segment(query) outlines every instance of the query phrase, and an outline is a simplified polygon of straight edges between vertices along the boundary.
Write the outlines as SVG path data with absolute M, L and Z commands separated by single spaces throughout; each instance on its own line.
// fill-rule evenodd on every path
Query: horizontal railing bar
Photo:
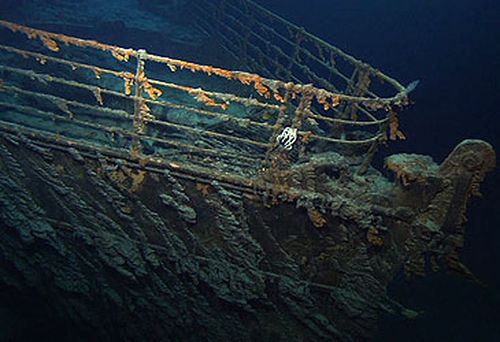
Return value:
M 374 136 L 370 138 L 357 140 L 350 140 L 325 137 L 313 134 L 308 138 L 311 139 L 320 140 L 338 144 L 351 145 L 363 145 L 372 143 L 381 139 L 386 135 L 382 134 L 377 134 Z M 297 134 L 301 136 L 306 136 L 310 134 L 310 132 L 304 131 L 299 131 Z
M 204 95 L 215 97 L 224 101 L 237 102 L 249 106 L 259 107 L 267 109 L 278 110 L 280 106 L 261 102 L 255 99 L 251 98 L 243 98 L 232 94 L 216 92 L 208 91 L 201 88 L 194 88 L 190 87 L 153 79 L 147 79 L 152 84 L 154 84 L 172 89 L 183 91 L 190 94 L 206 94 Z
M 209 182 L 215 179 L 223 185 L 239 191 L 245 192 L 250 196 L 256 195 L 259 191 L 265 194 L 274 184 L 259 180 L 257 183 L 254 178 L 243 177 L 239 174 L 230 174 L 226 172 L 213 172 L 209 169 L 186 164 L 180 161 L 167 160 L 159 157 L 149 156 L 132 157 L 128 150 L 102 146 L 94 144 L 89 141 L 74 141 L 49 132 L 39 130 L 0 120 L 0 131 L 6 132 L 14 135 L 14 140 L 20 135 L 36 140 L 35 143 L 42 142 L 46 147 L 57 149 L 63 152 L 69 152 L 67 148 L 74 148 L 83 156 L 93 159 L 98 159 L 100 154 L 101 155 L 111 159 L 118 159 L 126 161 L 127 166 L 159 173 L 164 173 L 166 169 L 173 175 L 187 180 Z M 287 192 L 291 197 L 295 197 L 299 194 L 307 194 L 308 192 L 302 189 L 290 188 Z M 144 166 L 140 162 L 140 158 L 148 157 L 148 161 Z
M 279 110 L 279 106 L 261 102 L 255 99 L 242 98 L 233 94 L 229 94 L 216 92 L 213 92 L 199 88 L 193 88 L 153 79 L 148 78 L 148 81 L 152 84 L 156 84 L 190 93 L 192 92 L 197 94 L 202 93 L 225 100 L 241 103 L 247 105 L 269 109 Z M 122 78 L 124 77 L 124 72 L 103 68 L 97 66 L 80 63 L 67 60 L 55 57 L 47 56 L 43 54 L 21 49 L 14 48 L 9 46 L 0 45 L 0 49 L 23 56 L 27 55 L 35 58 L 44 59 L 59 64 L 67 65 L 73 68 L 80 68 L 94 71 L 97 74 L 110 74 L 117 77 Z M 131 80 L 135 75 L 129 74 Z
M 268 144 L 228 135 L 221 133 L 209 131 L 178 124 L 152 119 L 147 119 L 146 121 L 157 125 L 161 125 L 166 127 L 170 127 L 186 131 L 194 132 L 198 134 L 228 139 L 229 140 L 251 144 L 261 147 L 267 148 Z M 120 111 L 111 109 L 88 105 L 74 101 L 68 100 L 51 95 L 37 93 L 23 90 L 16 87 L 5 86 L 4 89 L 11 89 L 18 92 L 33 96 L 42 97 L 51 101 L 58 101 L 63 102 L 66 104 L 73 105 L 92 110 L 98 110 L 112 114 L 123 118 L 132 120 L 133 116 L 124 111 Z M 154 112 L 150 114 L 154 116 Z
M 304 53 L 307 57 L 318 63 L 347 83 L 350 83 L 350 78 L 342 73 L 336 68 L 333 66 L 328 64 L 313 54 L 307 49 L 304 48 L 299 51 Z M 271 27 L 261 22 L 259 22 L 261 28 L 266 30 L 291 46 L 295 46 L 296 44 Z M 263 42 L 268 43 L 264 39 L 254 32 L 240 20 L 235 18 L 229 14 L 225 13 L 225 16 L 231 19 L 241 27 L 244 29 L 249 30 L 252 35 Z M 346 59 L 349 62 L 355 67 L 359 65 L 362 65 L 366 67 L 371 71 L 373 75 L 378 77 L 380 72 L 367 64 L 360 61 L 357 61 L 361 64 L 353 64 L 352 60 Z M 294 64 L 305 72 L 310 72 L 318 78 L 319 86 L 324 86 L 323 82 L 319 82 L 322 78 L 311 71 L 304 71 L 306 65 L 302 65 L 293 60 L 291 60 Z M 290 57 L 286 54 L 277 46 L 273 46 L 284 58 L 288 58 L 290 61 Z M 377 99 L 379 96 L 368 89 L 365 93 Z M 242 15 L 246 15 L 239 9 L 228 2 L 227 4 Z M 223 20 L 218 24 L 227 26 Z M 302 33 L 307 33 L 303 29 L 297 28 Z M 338 56 L 344 57 L 336 52 L 334 53 Z M 311 37 L 318 39 L 317 37 L 313 36 Z M 346 57 L 349 55 L 344 53 Z M 320 42 L 314 41 L 318 43 Z
M 351 121 L 343 119 L 335 119 L 317 115 L 316 118 L 321 119 L 332 122 L 341 123 L 349 123 L 353 125 L 360 126 L 368 126 L 374 124 L 379 124 L 387 121 L 387 117 L 386 119 L 379 120 L 366 110 L 364 108 L 357 106 L 357 109 L 374 121 L 363 122 L 365 121 Z M 264 55 L 265 57 L 273 63 L 278 66 L 284 68 L 273 60 Z M 228 41 L 225 43 L 233 44 L 224 36 L 220 34 L 220 38 Z M 291 76 L 295 81 L 299 82 L 301 81 L 291 74 Z M 340 115 L 340 112 L 334 108 L 331 109 L 336 113 Z M 321 81 L 328 82 L 320 77 L 317 81 Z M 303 66 L 295 62 L 299 67 L 303 68 Z M 254 48 L 258 49 L 251 44 L 248 45 Z
M 272 45 L 273 50 L 281 57 L 292 63 L 299 68 L 305 73 L 310 73 L 310 77 L 314 77 L 315 81 L 320 83 L 319 86 L 325 87 L 325 82 L 334 87 L 334 91 L 338 92 L 334 85 L 327 81 L 310 70 L 306 70 L 304 66 L 293 59 L 276 45 Z M 300 51 L 306 53 L 306 55 L 322 65 L 329 71 L 338 76 L 347 83 L 349 79 L 335 68 L 325 63 L 305 49 Z M 249 30 L 250 34 L 263 43 L 267 45 L 269 42 L 262 38 L 247 26 L 229 14 L 226 13 L 225 15 L 244 29 Z M 258 53 L 262 54 L 266 59 L 275 65 L 281 66 L 281 65 L 268 56 L 258 47 L 250 42 L 247 44 Z M 239 38 L 239 34 L 232 28 L 223 21 L 218 24 L 231 31 L 234 36 Z M 293 43 L 273 30 L 269 28 L 267 29 L 278 36 L 294 47 Z M 296 82 L 301 83 L 302 81 L 296 78 L 295 77 Z M 219 34 L 220 38 L 225 38 L 223 34 Z M 200 17 L 199 21 L 203 21 L 205 19 Z
M 342 50 L 334 46 L 320 38 L 313 35 L 302 28 L 292 23 L 278 15 L 268 10 L 262 6 L 250 0 L 244 0 L 247 2 L 264 13 L 268 16 L 282 23 L 286 26 L 291 28 L 300 33 L 303 34 L 313 41 L 316 42 L 325 47 L 329 50 L 340 56 L 349 62 L 354 65 L 362 65 L 368 68 L 379 78 L 390 84 L 400 93 L 405 91 L 405 87 L 399 83 L 399 82 L 380 71 L 372 67 L 368 64 L 346 53 Z
M 45 81 L 52 82 L 87 90 L 93 93 L 97 88 L 104 94 L 120 97 L 129 100 L 136 100 L 135 96 L 125 94 L 108 89 L 64 79 L 44 74 L 37 73 L 31 70 L 21 69 L 0 65 L 0 70 L 4 70 L 24 75 L 28 77 L 40 79 Z M 240 118 L 217 112 L 213 112 L 184 105 L 175 104 L 167 101 L 162 101 L 147 99 L 140 99 L 143 101 L 150 104 L 158 105 L 169 108 L 185 110 L 196 113 L 200 115 L 215 117 L 223 121 L 227 121 L 234 122 L 243 127 L 256 124 L 261 127 L 265 127 L 271 129 L 275 129 L 274 125 L 265 126 L 265 123 L 261 123 L 248 119 Z
M 2 20 L 0 20 L 0 25 L 10 29 L 14 32 L 23 32 L 30 38 L 51 39 L 73 45 L 84 47 L 88 47 L 105 51 L 110 51 L 120 55 L 123 60 L 128 60 L 129 56 L 137 57 L 140 53 L 135 50 L 122 48 L 89 40 L 71 37 L 65 35 L 34 29 Z M 195 72 L 202 72 L 209 75 L 215 75 L 229 79 L 245 80 L 258 78 L 265 85 L 270 87 L 275 91 L 283 82 L 275 80 L 264 78 L 257 75 L 245 72 L 227 70 L 206 65 L 202 65 L 177 59 L 150 54 L 141 52 L 141 59 L 148 60 L 166 64 L 171 67 L 185 68 Z M 355 65 L 364 65 L 371 70 L 374 70 L 378 76 L 394 86 L 398 90 L 397 94 L 391 97 L 382 98 L 374 98 L 349 96 L 342 94 L 333 93 L 324 89 L 314 88 L 318 91 L 331 98 L 336 97 L 348 102 L 364 103 L 383 106 L 392 104 L 394 102 L 398 103 L 406 97 L 406 89 L 396 81 L 377 70 L 351 56 L 346 55 Z M 284 22 L 295 30 L 302 32 L 310 38 L 326 46 L 330 49 L 338 52 L 344 54 L 341 50 L 308 33 L 278 16 L 249 1 L 252 4 L 266 13 Z M 300 84 L 292 84 L 288 87 L 295 92 L 302 93 L 304 86 Z
M 354 126 L 371 126 L 380 125 L 388 121 L 387 117 L 379 120 L 374 117 L 373 121 L 357 121 L 345 119 L 342 119 L 332 118 L 310 112 L 307 117 L 311 117 L 320 120 L 328 121 L 329 122 L 339 124 L 344 124 Z
M 236 123 L 242 127 L 255 126 L 263 127 L 269 129 L 275 129 L 275 125 L 267 124 L 254 121 L 244 118 L 240 118 L 229 115 L 216 112 L 207 111 L 202 109 L 194 108 L 189 106 L 177 104 L 165 101 L 161 101 L 145 99 L 144 100 L 146 103 L 153 104 L 173 109 L 177 109 L 184 110 L 206 116 L 214 117 L 222 121 L 232 122 Z
M 228 44 L 226 48 L 230 50 L 230 49 L 235 48 L 233 43 L 226 37 L 222 35 L 220 35 L 219 38 L 221 39 L 220 44 L 224 46 L 224 44 Z M 296 83 L 300 83 L 301 82 L 297 77 L 292 74 L 293 75 L 290 75 L 292 81 Z M 284 67 L 282 67 L 282 71 L 285 72 L 287 72 L 285 68 L 284 70 Z M 241 55 L 240 57 L 236 57 L 237 59 L 241 59 Z M 248 55 L 247 58 L 249 58 Z
M 281 57 L 286 59 L 288 62 L 292 62 L 296 67 L 302 70 L 308 76 L 313 78 L 315 82 L 318 82 L 320 86 L 327 88 L 324 84 L 328 84 L 328 86 L 334 87 L 334 91 L 338 92 L 334 85 L 327 81 L 323 78 L 317 75 L 305 66 L 299 63 L 284 52 L 278 47 L 273 45 L 273 50 L 277 52 Z M 256 45 L 248 42 L 247 46 L 251 48 L 257 53 L 264 57 L 267 61 L 276 66 L 278 66 L 286 70 L 284 67 L 275 60 L 274 60 L 265 53 Z M 237 32 L 227 25 L 224 27 L 231 32 L 235 37 L 239 36 Z M 267 41 L 251 32 L 251 34 L 259 38 L 263 43 L 267 43 Z M 246 26 L 239 22 L 240 27 L 247 28 Z M 302 81 L 296 78 L 294 78 L 299 82 Z M 231 16 L 226 14 L 226 16 L 232 17 Z M 333 70 L 328 69 L 328 70 L 333 72 Z M 224 37 L 222 34 L 219 36 Z
M 159 56 L 147 53 L 143 55 L 143 59 L 166 64 L 174 67 L 183 68 L 196 72 L 202 72 L 210 75 L 214 75 L 228 79 L 249 79 L 258 78 L 262 83 L 264 85 L 274 90 L 281 88 L 285 88 L 286 83 L 288 90 L 298 93 L 304 93 L 304 88 L 307 87 L 309 92 L 314 92 L 321 93 L 330 98 L 339 98 L 341 101 L 357 103 L 377 104 L 381 105 L 388 104 L 401 99 L 405 96 L 405 91 L 401 92 L 392 97 L 379 97 L 375 98 L 367 97 L 344 95 L 346 94 L 332 92 L 325 89 L 313 87 L 310 85 L 306 85 L 293 83 L 289 83 L 277 80 L 262 77 L 258 75 L 241 71 L 231 71 L 219 68 L 184 61 L 167 57 Z
M 44 37 L 75 46 L 93 48 L 99 50 L 112 52 L 117 51 L 124 54 L 129 54 L 134 57 L 137 56 L 137 51 L 107 44 L 98 42 L 97 41 L 78 38 L 73 37 L 58 33 L 54 33 L 46 31 L 36 29 L 13 23 L 4 20 L 0 20 L 0 26 L 3 26 L 9 29 L 13 32 L 21 32 L 26 34 L 29 38 Z
M 133 116 L 124 111 L 103 107 L 99 107 L 85 104 L 65 99 L 51 95 L 36 93 L 24 90 L 21 91 L 25 93 L 34 96 L 45 97 L 45 98 L 55 102 L 59 101 L 71 105 L 79 106 L 83 108 L 105 112 L 116 115 L 122 118 L 128 119 L 132 119 Z M 254 142 L 250 143 L 251 140 L 230 136 L 220 133 L 202 130 L 182 125 L 175 124 L 157 120 L 146 120 L 152 123 L 159 125 L 181 129 L 211 136 L 220 137 L 240 142 L 253 144 L 260 147 L 268 148 L 270 144 L 266 143 Z M 333 123 L 348 124 L 356 126 L 368 126 L 377 124 L 381 124 L 387 121 L 387 118 L 382 120 L 366 122 L 360 121 L 353 121 L 331 118 L 311 113 L 307 114 L 316 119 L 328 121 Z M 310 138 L 331 142 L 346 144 L 365 144 L 376 140 L 381 137 L 366 140 L 356 141 L 351 141 L 331 138 L 315 135 Z M 21 89 L 6 85 L 5 89 Z M 184 108 L 186 106 L 179 105 L 180 109 Z M 32 71 L 26 71 L 31 75 Z M 116 93 L 120 95 L 126 96 L 120 93 Z M 302 134 L 306 134 L 308 132 L 302 132 Z
M 187 126 L 181 124 L 177 124 L 169 122 L 152 119 L 147 119 L 146 122 L 167 127 L 170 127 L 186 131 L 188 131 L 202 135 L 206 135 L 212 137 L 216 137 L 231 140 L 238 142 L 252 145 L 264 148 L 268 148 L 270 147 L 268 143 L 264 143 L 244 138 L 229 135 L 222 133 L 211 131 L 206 130 L 199 128 L 195 128 Z
M 2 89 L 5 90 L 10 90 L 15 92 L 46 99 L 54 103 L 62 102 L 68 105 L 76 106 L 87 109 L 100 111 L 125 119 L 133 120 L 133 116 L 125 111 L 89 105 L 55 96 L 51 95 L 38 93 L 22 89 L 12 86 L 4 85 Z M 205 131 L 190 127 L 152 119 L 146 121 L 154 124 L 183 130 L 192 131 L 203 134 Z M 364 144 L 378 139 L 373 139 L 357 141 L 352 141 L 337 139 L 315 135 L 310 137 L 314 139 L 337 143 L 344 143 L 348 144 L 357 143 Z M 319 119 L 330 119 L 329 121 L 336 120 L 335 123 L 354 124 L 362 124 L 362 122 L 350 122 L 346 120 L 336 119 L 332 119 L 310 113 L 308 116 Z M 221 137 L 220 134 L 225 136 L 222 138 L 227 138 L 227 135 L 215 132 L 208 131 L 210 136 Z M 58 116 L 58 119 L 65 118 L 70 122 L 79 123 L 73 119 L 60 116 Z M 238 141 L 241 139 L 246 143 L 251 140 L 235 137 L 231 139 Z M 269 148 L 269 144 L 261 143 L 262 147 Z M 385 122 L 383 121 L 374 123 L 370 122 L 364 124 L 377 124 Z M 302 131 L 298 134 L 304 135 L 308 133 Z
M 306 74 L 313 76 L 315 81 L 319 83 L 318 85 L 325 88 L 325 82 L 334 87 L 334 91 L 338 92 L 339 91 L 334 85 L 317 75 L 304 65 L 298 63 L 297 61 L 290 59 L 290 56 L 283 52 L 278 46 L 272 45 L 273 48 L 284 58 L 291 62 Z M 350 78 L 342 73 L 336 68 L 333 66 L 328 64 L 313 54 L 305 48 L 298 51 L 304 53 L 309 58 L 318 63 L 334 74 L 341 78 L 345 82 L 349 84 Z M 262 28 L 270 32 L 291 46 L 295 46 L 296 44 L 276 31 L 272 28 L 260 22 Z M 226 13 L 225 15 L 243 28 L 249 30 L 252 35 L 267 45 L 268 42 L 251 30 L 239 20 Z M 380 96 L 369 90 L 365 92 L 374 98 L 378 98 Z M 229 25 L 225 25 L 225 21 L 222 21 L 218 24 L 230 29 Z M 370 69 L 376 76 L 376 69 Z M 296 78 L 296 83 L 302 83 L 302 81 Z M 241 11 L 233 6 L 230 6 L 235 9 L 244 15 Z M 252 48 L 257 49 L 253 44 L 249 43 Z M 199 20 L 204 20 L 201 16 Z M 234 34 L 234 31 L 231 27 L 231 30 Z M 218 36 L 223 37 L 223 34 Z
M 260 161 L 260 159 L 247 157 L 248 156 L 242 156 L 232 153 L 228 153 L 214 149 L 209 149 L 197 147 L 193 145 L 182 143 L 175 141 L 138 134 L 116 127 L 111 127 L 70 118 L 45 111 L 40 110 L 32 107 L 3 102 L 0 102 L 1 106 L 9 107 L 22 112 L 27 113 L 31 112 L 36 115 L 43 116 L 60 120 L 95 129 L 114 134 L 119 134 L 121 135 L 139 139 L 142 141 L 146 140 L 160 143 L 171 146 L 180 147 L 194 151 L 211 154 L 217 156 L 225 156 L 236 159 L 246 160 L 251 162 Z
M 138 163 L 137 158 L 132 157 L 129 150 L 102 146 L 94 144 L 88 141 L 73 141 L 52 133 L 39 130 L 0 120 L 0 131 L 7 132 L 18 137 L 18 132 L 23 135 L 32 139 L 36 139 L 36 143 L 42 142 L 48 147 L 57 149 L 61 151 L 68 152 L 67 148 L 75 148 L 82 155 L 92 159 L 97 159 L 99 154 L 116 159 L 127 160 L 127 165 L 142 169 L 146 169 L 154 171 L 154 167 L 142 166 Z M 207 168 L 199 168 L 188 165 L 178 161 L 167 160 L 162 158 L 147 156 L 148 160 L 148 164 L 152 164 L 156 167 L 160 167 L 164 169 L 168 169 L 171 174 L 181 178 L 194 181 L 207 180 L 216 180 L 236 190 L 247 192 L 254 195 L 255 191 L 252 179 L 246 178 L 235 174 L 229 175 L 227 173 L 215 172 L 209 172 Z
M 348 77 L 332 66 L 327 64 L 323 61 L 314 55 L 309 51 L 305 49 L 300 50 L 305 53 L 309 57 L 323 66 L 341 78 L 345 81 L 348 81 Z M 269 32 L 273 35 L 279 38 L 286 43 L 292 47 L 296 46 L 296 43 L 292 41 L 288 38 L 284 36 L 271 27 L 262 22 L 258 22 L 259 26 L 265 31 Z M 225 16 L 226 16 L 246 30 L 251 30 L 251 34 L 256 38 L 260 40 L 264 43 L 268 43 L 263 38 L 255 33 L 247 26 L 241 21 L 237 19 L 233 16 L 226 13 Z M 228 6 L 232 7 L 232 8 L 237 11 L 242 15 L 246 15 L 241 10 L 228 2 Z M 290 59 L 290 56 L 289 56 L 276 46 L 274 47 L 279 50 L 281 55 L 286 58 Z M 221 21 L 221 25 L 225 24 Z
M 355 105 L 362 103 L 366 105 L 389 105 L 394 101 L 399 101 L 405 97 L 404 89 L 394 97 L 388 98 L 370 98 L 333 93 L 327 90 L 299 84 L 292 84 L 270 79 L 262 78 L 254 74 L 237 71 L 231 71 L 160 56 L 145 54 L 141 55 L 144 59 L 168 64 L 175 67 L 186 68 L 192 71 L 203 72 L 207 74 L 213 74 L 230 79 L 237 79 L 246 84 L 243 80 L 256 78 L 273 91 L 285 88 L 297 94 L 308 92 L 312 92 L 317 96 L 337 97 L 342 101 L 351 102 Z M 0 20 L 0 24 L 15 32 L 19 31 L 27 34 L 29 38 L 54 39 L 69 44 L 121 53 L 127 56 L 127 61 L 130 56 L 137 56 L 137 51 L 130 49 L 126 49 L 87 40 L 80 39 L 33 29 Z M 54 81 L 81 88 L 91 91 L 99 90 L 106 93 L 132 99 L 136 98 L 110 90 L 83 84 L 73 81 L 55 78 L 44 74 L 41 78 L 46 81 Z M 75 62 L 67 61 L 65 64 L 75 67 L 86 67 L 97 73 L 109 71 L 110 74 L 123 78 L 124 73 Z M 238 142 L 264 144 L 247 139 L 229 136 L 221 133 L 206 131 L 188 127 L 187 128 L 202 134 L 216 134 L 216 136 L 228 139 L 245 139 Z M 338 123 L 350 124 L 362 126 L 372 124 L 372 122 L 351 121 L 342 119 L 329 118 L 314 114 L 317 119 L 324 119 L 328 121 L 339 120 Z M 372 140 L 378 136 L 371 139 L 352 141 L 321 137 L 314 138 L 349 144 L 352 143 L 363 143 Z M 225 114 L 199 110 L 186 106 L 181 106 L 187 110 L 199 114 L 209 113 L 220 118 Z M 357 107 L 377 124 L 384 123 L 388 119 L 378 120 L 363 108 Z M 32 56 L 54 60 L 65 61 L 63 60 L 41 54 L 32 53 Z M 170 107 L 174 104 L 151 100 L 143 100 L 147 102 Z M 242 119 L 241 123 L 245 125 L 256 123 L 250 120 Z M 38 77 L 42 75 L 27 71 L 26 75 Z M 360 65 L 365 66 L 371 70 L 378 71 L 359 61 Z M 238 122 L 238 119 L 226 116 L 226 119 Z M 315 73 L 305 70 L 307 76 Z M 221 93 L 212 92 L 214 97 Z M 189 91 L 193 93 L 193 88 L 188 87 Z M 148 80 L 152 82 L 164 82 L 155 80 Z M 257 123 L 257 125 L 267 125 L 264 123 Z M 166 123 L 162 121 L 156 121 L 162 124 Z M 204 91 L 199 89 L 198 94 Z M 300 28 L 294 27 L 302 32 Z M 221 94 L 232 96 L 232 94 Z M 16 69 L 11 67 L 11 71 Z M 187 127 L 182 125 L 178 127 Z M 269 143 L 264 145 L 268 147 Z
M 12 91 L 18 93 L 30 96 L 42 98 L 52 102 L 56 104 L 59 103 L 63 103 L 67 105 L 78 107 L 94 111 L 98 111 L 106 113 L 112 115 L 107 118 L 120 118 L 128 120 L 132 120 L 134 116 L 123 110 L 114 109 L 106 107 L 97 106 L 86 104 L 76 101 L 70 100 L 56 96 L 48 94 L 35 92 L 19 88 L 14 86 L 4 85 L 2 90 Z M 95 116 L 95 113 L 90 114 Z
M 306 49 L 303 48 L 298 51 L 302 53 L 307 57 L 320 64 L 330 72 L 339 77 L 346 83 L 350 83 L 350 78 L 342 73 L 338 69 L 322 60 Z M 323 87 L 325 86 L 323 82 L 328 82 L 304 65 L 300 64 L 296 61 L 290 59 L 290 56 L 285 53 L 277 46 L 273 45 L 273 47 L 282 57 L 286 58 L 299 68 L 305 73 L 309 73 L 315 77 L 315 81 L 319 82 L 319 86 Z M 295 43 L 284 36 L 271 27 L 263 23 L 260 23 L 261 28 L 265 29 L 293 47 L 297 44 Z M 249 28 L 241 21 L 226 13 L 225 15 L 243 28 L 249 30 Z M 268 42 L 251 30 L 251 34 L 264 43 L 268 43 Z M 379 97 L 378 95 L 367 89 L 366 93 L 375 98 Z M 245 15 L 239 9 L 231 5 L 229 6 L 238 11 L 243 15 Z M 370 71 L 376 76 L 376 70 L 370 67 Z M 221 21 L 220 25 L 225 25 L 224 21 Z M 339 89 L 334 88 L 336 92 Z M 357 65 L 353 65 L 355 68 Z
M 305 54 L 305 55 L 321 65 L 331 72 L 339 77 L 346 82 L 350 79 L 346 75 L 342 74 L 339 70 L 321 60 L 306 49 L 302 49 L 299 51 Z M 257 34 L 242 22 L 231 15 L 226 13 L 225 16 L 231 19 L 235 23 L 245 30 L 249 30 L 251 35 L 265 44 L 270 43 Z M 260 27 L 270 32 L 281 39 L 287 43 L 293 48 L 296 44 L 273 29 L 262 23 L 259 23 Z M 280 56 L 292 62 L 299 67 L 304 67 L 296 61 L 290 58 L 291 57 L 276 45 L 272 45 L 275 51 L 277 51 Z M 229 5 L 233 8 L 241 12 L 242 11 L 231 5 Z M 220 24 L 228 27 L 228 25 L 225 25 L 223 20 Z M 318 74 L 314 76 L 319 77 Z
M 100 74 L 109 74 L 117 77 L 122 78 L 125 72 L 109 69 L 87 64 L 76 62 L 71 61 L 34 52 L 22 49 L 15 48 L 10 46 L 0 45 L 0 49 L 23 56 L 28 56 L 36 58 L 43 59 L 59 64 L 67 65 L 73 68 L 78 68 L 90 70 Z M 129 75 L 133 78 L 133 74 Z

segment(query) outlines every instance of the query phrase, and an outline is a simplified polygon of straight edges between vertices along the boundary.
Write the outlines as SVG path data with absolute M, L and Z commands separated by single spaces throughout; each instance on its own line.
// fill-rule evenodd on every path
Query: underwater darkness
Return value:
M 405 84 L 417 79 L 421 82 L 410 98 L 416 103 L 401 114 L 401 126 L 408 140 L 395 142 L 381 149 L 375 161 L 378 168 L 382 169 L 384 157 L 390 154 L 402 152 L 430 155 L 440 163 L 458 143 L 467 138 L 482 139 L 491 143 L 498 154 L 500 147 L 500 0 L 439 0 L 435 1 L 409 0 L 256 0 L 260 4 L 349 53 L 365 61 Z M 461 255 L 463 263 L 487 286 L 483 287 L 459 278 L 441 274 L 432 274 L 420 279 L 406 280 L 402 274 L 395 277 L 389 289 L 390 296 L 407 307 L 421 313 L 415 320 L 409 320 L 385 315 L 380 323 L 380 331 L 374 340 L 379 341 L 403 340 L 408 341 L 500 341 L 500 172 L 498 168 L 487 176 L 481 187 L 482 197 L 473 199 L 468 209 L 465 245 Z M 40 338 L 65 336 L 65 332 L 58 332 L 59 324 L 40 321 L 39 313 L 32 318 L 25 316 L 13 317 L 0 301 L 0 342 L 3 337 L 2 326 L 13 325 L 20 327 L 28 325 L 43 332 Z M 154 42 L 144 42 L 145 46 L 138 46 L 139 42 L 120 36 L 118 44 L 163 51 L 160 47 L 154 49 Z M 0 0 L 0 19 L 6 17 L 6 11 L 12 10 L 18 1 Z M 23 303 L 8 302 L 9 307 L 32 305 L 42 300 L 38 298 L 25 298 Z M 47 6 L 57 6 L 58 0 L 47 1 Z M 64 322 L 60 322 L 64 329 L 72 329 Z M 113 32 L 102 33 L 109 38 Z M 0 292 L 0 300 L 7 300 Z M 82 337 L 92 332 L 82 332 Z
M 442 161 L 456 144 L 467 138 L 485 139 L 498 151 L 500 145 L 500 2 L 493 0 L 422 1 L 418 0 L 349 0 L 267 1 L 259 2 L 318 36 L 393 76 L 404 84 L 418 78 L 421 82 L 411 97 L 416 103 L 402 113 L 402 125 L 407 137 L 406 141 L 391 144 L 379 153 L 379 166 L 384 155 L 397 152 L 421 153 L 432 156 L 436 161 Z M 415 321 L 398 322 L 393 318 L 385 319 L 376 340 L 435 341 L 500 341 L 500 228 L 500 173 L 498 169 L 488 175 L 481 187 L 482 198 L 475 199 L 468 210 L 465 244 L 461 257 L 464 262 L 488 287 L 483 288 L 459 279 L 443 275 L 433 275 L 407 282 L 403 276 L 396 278 L 388 293 L 406 306 L 423 311 Z

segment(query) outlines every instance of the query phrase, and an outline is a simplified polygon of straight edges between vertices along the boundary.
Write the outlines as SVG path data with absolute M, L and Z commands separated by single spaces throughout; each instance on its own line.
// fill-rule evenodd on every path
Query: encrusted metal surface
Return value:
M 386 129 L 395 137 L 399 131 L 395 111 L 407 104 L 408 91 L 395 80 L 333 48 L 321 47 L 352 64 L 356 71 L 362 65 L 368 73 L 362 84 L 349 83 L 348 89 L 341 91 L 318 88 L 312 85 L 277 80 L 242 71 L 232 71 L 150 54 L 143 50 L 126 49 L 97 42 L 34 29 L 1 20 L 0 25 L 14 34 L 4 33 L 4 39 L 10 45 L 0 45 L 1 57 L 0 69 L 2 81 L 0 104 L 3 108 L 0 120 L 5 125 L 15 123 L 49 134 L 57 134 L 61 139 L 91 143 L 128 151 L 136 158 L 149 159 L 168 157 L 170 161 L 200 166 L 218 172 L 224 172 L 256 178 L 262 169 L 273 167 L 273 159 L 282 159 L 284 153 L 277 138 L 288 126 L 297 132 L 297 139 L 285 149 L 299 151 L 300 160 L 308 159 L 311 152 L 337 150 L 342 146 L 358 148 L 362 154 L 386 139 Z M 388 83 L 393 92 L 384 98 L 370 91 L 370 77 Z
M 3 132 L 0 144 L 0 223 L 3 229 L 0 239 L 0 279 L 4 288 L 4 302 L 23 294 L 45 297 L 58 321 L 70 322 L 78 327 L 78 335 L 92 328 L 92 336 L 149 340 L 164 338 L 189 340 L 210 339 L 254 340 L 258 338 L 288 341 L 317 340 L 364 340 L 374 333 L 379 312 L 386 311 L 410 317 L 417 314 L 391 301 L 386 294 L 386 287 L 397 270 L 404 266 L 407 276 L 425 273 L 425 259 L 429 259 L 433 270 L 441 267 L 474 278 L 457 257 L 463 236 L 465 205 L 486 173 L 494 164 L 494 151 L 482 141 L 465 141 L 439 166 L 421 155 L 395 155 L 388 160 L 388 167 L 398 175 L 393 184 L 371 168 L 364 177 L 358 175 L 349 160 L 335 153 L 316 156 L 311 162 L 295 168 L 282 186 L 301 190 L 292 197 L 276 196 L 261 202 L 263 197 L 229 188 L 216 181 L 205 183 L 180 178 L 168 170 L 142 168 L 133 162 L 96 152 L 83 154 L 73 148 L 41 143 L 24 135 Z

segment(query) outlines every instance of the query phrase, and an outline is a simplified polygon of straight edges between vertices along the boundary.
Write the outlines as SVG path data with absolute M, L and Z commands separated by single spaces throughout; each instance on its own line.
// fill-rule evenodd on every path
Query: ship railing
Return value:
M 393 109 L 408 102 L 404 87 L 397 87 L 394 95 L 389 97 L 361 96 L 348 92 L 333 91 L 307 84 L 279 80 L 244 71 L 234 71 L 157 55 L 141 50 L 121 47 L 32 28 L 0 20 L 1 33 L 0 54 L 0 126 L 4 129 L 71 146 L 124 155 L 144 165 L 150 163 L 166 165 L 175 170 L 192 170 L 184 172 L 204 177 L 235 178 L 250 186 L 263 170 L 269 170 L 277 156 L 288 161 L 288 168 L 294 159 L 282 157 L 295 153 L 297 160 L 306 161 L 313 151 L 337 150 L 343 146 L 357 148 L 373 147 L 386 139 L 387 131 L 392 135 L 399 130 Z M 346 117 L 340 109 L 348 106 L 363 108 L 367 118 Z M 295 139 L 282 139 L 285 132 L 295 132 Z M 354 129 L 356 134 L 349 134 L 348 128 Z

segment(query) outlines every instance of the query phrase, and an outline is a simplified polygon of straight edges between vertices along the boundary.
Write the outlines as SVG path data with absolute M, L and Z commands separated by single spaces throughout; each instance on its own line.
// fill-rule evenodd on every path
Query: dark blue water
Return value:
M 402 125 L 409 140 L 393 144 L 382 153 L 409 152 L 431 155 L 439 163 L 460 140 L 468 138 L 484 139 L 493 145 L 498 153 L 500 145 L 500 2 L 492 0 L 423 1 L 419 0 L 358 0 L 340 1 L 336 0 L 282 1 L 259 0 L 263 4 L 317 35 L 377 67 L 404 83 L 420 78 L 421 82 L 412 97 L 416 103 L 402 115 Z M 456 341 L 500 341 L 500 213 L 500 174 L 498 170 L 488 176 L 482 187 L 483 198 L 473 200 L 468 212 L 467 234 L 462 259 L 489 287 L 483 288 L 452 277 L 437 275 L 409 282 L 397 278 L 390 290 L 395 299 L 408 306 L 424 312 L 416 320 L 403 322 L 392 319 L 383 322 L 379 340 L 401 339 L 415 341 L 451 340 Z

